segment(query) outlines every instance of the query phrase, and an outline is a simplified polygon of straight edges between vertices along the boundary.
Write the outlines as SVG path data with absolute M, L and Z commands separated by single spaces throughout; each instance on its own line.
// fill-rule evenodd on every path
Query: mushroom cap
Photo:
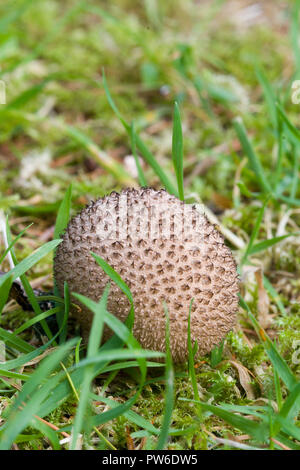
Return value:
M 164 302 L 168 309 L 170 324 L 170 346 L 174 362 L 184 362 L 188 357 L 188 320 L 191 301 L 191 339 L 193 344 L 197 341 L 199 355 L 204 355 L 217 345 L 234 326 L 238 307 L 238 295 L 239 284 L 235 261 L 221 234 L 195 206 L 186 204 L 163 190 L 156 191 L 150 188 L 124 189 L 120 194 L 115 192 L 90 204 L 71 220 L 56 253 L 54 265 L 55 278 L 59 291 L 63 296 L 64 282 L 68 282 L 70 291 L 82 294 L 96 301 L 100 299 L 106 284 L 111 281 L 89 252 L 95 252 L 114 268 L 130 288 L 134 301 L 135 313 L 133 333 L 144 349 L 165 351 L 166 318 Z M 130 307 L 128 299 L 116 284 L 112 282 L 107 305 L 109 311 L 123 321 L 127 318 Z M 93 318 L 91 311 L 75 300 L 80 307 L 72 311 L 82 327 L 83 336 L 87 337 Z M 107 327 L 103 331 L 106 340 L 112 333 Z

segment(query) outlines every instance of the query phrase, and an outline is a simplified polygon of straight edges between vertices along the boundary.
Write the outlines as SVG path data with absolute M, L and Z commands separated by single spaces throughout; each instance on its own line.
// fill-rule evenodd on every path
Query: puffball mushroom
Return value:
M 170 346 L 174 362 L 184 362 L 188 357 L 188 321 L 191 302 L 191 339 L 193 344 L 197 341 L 199 355 L 204 355 L 222 340 L 235 324 L 238 305 L 238 279 L 235 261 L 221 234 L 194 205 L 186 204 L 163 190 L 158 191 L 150 188 L 124 189 L 120 194 L 115 192 L 90 204 L 71 220 L 56 253 L 54 267 L 56 281 L 59 291 L 63 295 L 64 281 L 68 282 L 70 292 L 76 292 L 98 301 L 110 279 L 96 262 L 90 252 L 95 253 L 104 259 L 122 278 L 131 290 L 134 302 L 135 313 L 133 333 L 143 348 L 158 351 L 165 351 L 166 318 L 165 306 L 168 310 L 170 323 Z M 125 322 L 131 305 L 124 293 L 112 281 L 107 306 L 107 310 Z M 87 339 L 93 317 L 92 313 L 77 300 L 73 300 L 79 307 L 73 312 L 81 326 L 83 335 Z M 112 334 L 107 326 L 104 331 L 105 340 Z

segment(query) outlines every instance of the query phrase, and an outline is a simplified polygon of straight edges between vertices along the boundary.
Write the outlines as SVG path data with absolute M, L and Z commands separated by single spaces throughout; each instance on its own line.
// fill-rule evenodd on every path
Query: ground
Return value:
M 0 180 L 1 256 L 5 249 L 7 215 L 13 239 L 27 227 L 14 246 L 15 263 L 23 260 L 55 238 L 57 214 L 68 187 L 72 182 L 72 215 L 89 202 L 110 192 L 139 183 L 134 157 L 134 138 L 139 135 L 171 182 L 176 187 L 172 158 L 172 127 L 175 100 L 180 108 L 184 147 L 183 173 L 185 200 L 204 204 L 222 232 L 237 262 L 241 281 L 241 303 L 236 326 L 219 349 L 193 364 L 174 367 L 175 377 L 168 389 L 165 368 L 148 368 L 145 384 L 129 409 L 123 408 L 111 419 L 104 416 L 113 404 L 124 404 L 137 393 L 141 370 L 120 365 L 115 371 L 105 366 L 92 385 L 91 426 L 76 446 L 85 448 L 150 449 L 160 446 L 170 449 L 299 448 L 299 402 L 300 256 L 299 119 L 300 105 L 293 97 L 292 83 L 300 78 L 299 1 L 235 1 L 157 0 L 108 2 L 92 0 L 88 2 L 45 0 L 39 2 L 2 0 L 0 8 L 0 67 L 1 92 L 6 104 L 0 104 Z M 69 444 L 70 426 L 85 408 L 83 395 L 90 383 L 87 371 L 85 378 L 66 375 L 60 363 L 69 368 L 81 358 L 74 344 L 65 352 L 60 348 L 53 350 L 52 345 L 36 357 L 8 370 L 0 369 L 0 445 L 23 449 L 66 448 Z M 7 361 L 32 353 L 46 341 L 30 325 L 23 331 L 18 331 L 35 314 L 24 312 L 12 299 L 3 305 L 0 299 L 0 339 L 7 342 Z M 53 250 L 45 250 L 45 255 L 23 270 L 33 287 L 48 291 L 53 289 Z M 13 406 L 17 390 L 23 389 L 25 402 L 36 387 L 30 383 L 42 384 L 39 404 L 20 420 L 25 425 L 14 433 L 12 424 L 20 412 Z M 161 173 L 152 169 L 150 155 L 136 142 L 142 170 L 148 186 L 162 188 Z M 61 386 L 53 389 L 44 372 L 43 361 L 49 360 L 56 353 L 51 378 L 61 377 Z M 165 396 L 174 396 L 173 413 L 169 420 Z M 109 93 L 127 124 L 127 133 L 110 101 Z M 80 334 L 71 319 L 67 339 Z M 65 399 L 51 406 L 48 401 L 57 393 Z M 11 267 L 7 256 L 0 267 L 3 272 Z M 17 333 L 20 340 L 5 336 L 5 331 Z M 8 287 L 1 284 L 3 298 Z M 64 425 L 66 434 L 56 433 Z

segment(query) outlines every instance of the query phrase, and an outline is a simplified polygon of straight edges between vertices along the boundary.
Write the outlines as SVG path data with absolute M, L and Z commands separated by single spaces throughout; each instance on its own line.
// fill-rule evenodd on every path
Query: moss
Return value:
M 262 363 L 266 359 L 266 355 L 262 344 L 254 344 L 252 348 L 250 348 L 243 338 L 242 332 L 230 332 L 227 337 L 227 343 L 230 348 L 232 352 L 243 365 L 252 371 L 254 366 Z
M 278 329 L 278 336 L 277 345 L 280 352 L 283 356 L 293 371 L 299 375 L 300 373 L 300 367 L 299 360 L 300 354 L 298 353 L 299 349 L 299 342 L 300 320 L 300 305 L 295 303 L 292 307 L 290 314 L 284 317 L 281 317 L 276 320 L 276 325 Z
M 133 153 L 128 136 L 110 107 L 101 84 L 101 68 L 105 68 L 110 90 L 122 113 L 130 123 L 134 118 L 135 127 L 165 170 L 172 174 L 171 141 L 173 102 L 179 101 L 184 133 L 184 174 L 187 182 L 184 194 L 197 193 L 190 200 L 201 198 L 211 207 L 218 210 L 219 221 L 245 242 L 249 240 L 263 199 L 256 175 L 247 161 L 238 178 L 253 193 L 251 197 L 238 194 L 235 184 L 238 169 L 245 156 L 232 125 L 233 117 L 242 116 L 250 139 L 268 179 L 273 184 L 277 156 L 278 140 L 271 123 L 269 107 L 256 74 L 256 64 L 264 68 L 276 97 L 280 98 L 291 121 L 297 123 L 300 107 L 290 102 L 290 80 L 296 69 L 293 59 L 295 47 L 286 33 L 290 28 L 290 9 L 295 2 L 283 1 L 277 9 L 262 9 L 259 15 L 243 23 L 245 10 L 237 8 L 241 20 L 228 15 L 229 2 L 205 2 L 200 9 L 191 0 L 169 0 L 153 2 L 91 0 L 88 5 L 105 10 L 105 14 L 78 9 L 69 20 L 67 16 L 75 1 L 45 0 L 41 2 L 14 2 L 14 14 L 23 3 L 29 6 L 12 22 L 8 22 L 0 39 L 1 65 L 9 103 L 26 91 L 30 93 L 20 107 L 7 112 L 1 105 L 0 140 L 0 208 L 8 214 L 14 237 L 30 223 L 35 222 L 15 247 L 18 260 L 24 259 L 43 243 L 55 222 L 56 208 L 44 213 L 37 207 L 61 200 L 69 183 L 73 182 L 73 210 L 77 212 L 87 201 L 123 187 L 116 178 L 98 165 L 86 165 L 89 152 L 67 135 L 60 122 L 75 126 L 95 142 L 101 150 L 122 164 L 124 156 Z M 249 335 L 253 348 L 248 347 L 241 332 L 232 332 L 227 337 L 222 360 L 214 369 L 206 356 L 195 370 L 201 399 L 208 403 L 256 406 L 256 402 L 246 398 L 237 372 L 230 364 L 231 356 L 252 372 L 255 397 L 276 400 L 272 366 L 256 336 Z M 299 282 L 300 257 L 298 240 L 287 239 L 275 250 L 265 250 L 249 260 L 262 267 L 288 312 L 283 316 L 272 299 L 270 308 L 275 321 L 268 332 L 274 339 L 278 349 L 295 375 L 300 373 L 295 354 L 300 331 Z M 241 432 L 206 411 L 200 418 L 186 366 L 176 367 L 175 404 L 172 420 L 172 429 L 185 430 L 182 435 L 171 436 L 166 446 L 170 449 L 204 449 L 218 447 L 206 431 L 224 439 Z M 165 385 L 159 374 L 149 370 L 148 381 L 132 410 L 159 428 L 163 418 Z M 47 148 L 51 154 L 51 173 L 39 175 L 40 191 L 29 185 L 24 189 L 18 183 L 22 161 L 32 152 L 42 153 Z M 140 431 L 138 426 L 122 416 L 101 426 L 101 431 L 119 449 L 126 449 L 128 435 Z M 289 206 L 270 201 L 256 240 L 261 241 L 276 231 Z M 137 388 L 137 382 L 120 371 L 109 387 L 110 397 L 121 402 L 131 397 Z M 279 190 L 288 197 L 292 192 L 294 147 L 286 139 Z M 71 396 L 45 419 L 59 427 L 73 423 L 78 401 Z M 13 331 L 33 316 L 10 303 L 0 318 L 0 327 Z M 52 274 L 52 257 L 50 253 L 28 272 L 29 281 Z M 259 292 L 255 284 L 242 283 L 252 312 L 256 315 Z M 41 437 L 17 444 L 20 449 L 40 449 L 49 447 L 47 440 Z M 241 93 L 244 101 L 226 101 L 211 90 L 219 86 L 219 92 Z M 0 412 L 14 398 L 15 388 L 0 395 Z M 93 432 L 85 438 L 85 447 L 107 448 L 103 441 L 92 441 L 96 436 Z M 145 171 L 149 185 L 157 188 L 161 186 L 152 169 L 146 166 Z M 300 224 L 297 208 L 286 227 L 288 231 L 297 231 Z M 3 0 L 0 6 L 0 18 L 12 11 L 11 1 Z M 157 436 L 146 435 L 145 449 L 155 449 Z M 49 82 L 40 92 L 31 94 L 31 87 L 49 78 Z M 216 159 L 212 167 L 198 171 L 204 159 Z M 33 338 L 32 328 L 21 333 L 21 338 L 28 342 Z M 247 318 L 239 317 L 241 328 L 252 328 Z M 100 387 L 108 377 L 104 374 L 96 380 Z M 21 433 L 36 435 L 36 430 L 28 428 Z M 219 200 L 225 202 L 226 211 L 214 203 Z M 294 188 L 294 196 L 300 198 L 300 185 Z M 194 85 L 199 78 L 204 84 L 204 90 Z M 285 398 L 288 392 L 281 382 L 281 392 Z M 38 44 L 38 54 L 27 60 Z M 242 253 L 233 246 L 237 260 Z M 71 323 L 70 335 L 78 334 Z M 6 260 L 0 269 L 10 269 Z M 223 76 L 226 80 L 225 85 L 217 79 Z M 142 437 L 133 440 L 139 446 Z M 45 282 L 50 286 L 52 277 Z M 32 373 L 34 367 L 25 370 Z

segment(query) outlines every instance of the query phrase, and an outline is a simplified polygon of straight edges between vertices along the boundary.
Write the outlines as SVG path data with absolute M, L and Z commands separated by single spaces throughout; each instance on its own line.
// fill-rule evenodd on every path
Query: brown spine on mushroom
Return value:
M 167 306 L 170 319 L 170 343 L 174 362 L 184 362 L 188 356 L 187 344 L 189 307 L 193 297 L 191 313 L 191 338 L 193 343 L 198 342 L 198 355 L 204 355 L 222 340 L 235 324 L 238 305 L 238 291 L 239 285 L 235 261 L 222 236 L 219 232 L 195 206 L 188 206 L 163 190 L 158 191 L 148 188 L 136 189 L 126 189 L 119 194 L 115 192 L 89 205 L 71 220 L 56 253 L 55 260 L 55 280 L 62 295 L 65 280 L 71 291 L 82 294 L 96 301 L 100 299 L 106 285 L 110 280 L 91 255 L 91 251 L 99 255 L 117 271 L 133 293 L 135 312 L 133 333 L 145 349 L 165 351 L 165 320 L 164 301 Z M 111 283 L 107 309 L 124 322 L 131 307 L 128 300 L 115 283 Z M 92 313 L 81 304 L 73 311 L 82 328 L 83 335 L 87 337 L 92 321 Z M 111 332 L 105 327 L 104 338 L 108 338 Z M 185 228 L 184 219 L 188 217 L 189 222 Z

